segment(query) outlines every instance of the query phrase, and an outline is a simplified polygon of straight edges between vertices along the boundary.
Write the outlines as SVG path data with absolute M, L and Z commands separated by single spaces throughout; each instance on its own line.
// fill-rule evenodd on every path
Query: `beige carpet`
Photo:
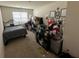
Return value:
M 32 32 L 28 31 L 28 35 L 26 37 L 22 37 L 14 39 L 13 41 L 9 42 L 7 46 L 5 46 L 4 53 L 5 51 L 4 55 L 5 53 L 4 57 L 13 58 L 54 58 L 58 56 L 56 56 L 52 53 L 48 52 L 39 45 L 37 44 L 35 40 L 35 36 Z

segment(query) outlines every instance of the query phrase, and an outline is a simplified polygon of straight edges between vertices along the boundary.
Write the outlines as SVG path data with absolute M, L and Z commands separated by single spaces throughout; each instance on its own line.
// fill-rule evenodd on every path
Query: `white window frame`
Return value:
M 26 23 L 29 19 L 28 18 L 28 13 L 26 12 L 14 12 L 12 13 L 13 17 L 13 21 L 14 25 L 18 25 Z M 23 20 L 23 18 L 24 18 L 24 19 Z

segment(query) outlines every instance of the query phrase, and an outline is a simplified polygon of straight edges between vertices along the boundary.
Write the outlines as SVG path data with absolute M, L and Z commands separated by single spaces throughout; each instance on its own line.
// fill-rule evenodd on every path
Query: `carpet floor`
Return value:
M 34 36 L 33 32 L 28 31 L 28 35 L 27 33 L 26 37 L 23 37 L 17 38 L 8 43 L 8 45 L 4 47 L 4 57 L 7 58 L 56 58 L 57 56 L 52 53 L 47 51 L 41 47 L 37 42 L 36 44 L 35 38 L 35 34 Z

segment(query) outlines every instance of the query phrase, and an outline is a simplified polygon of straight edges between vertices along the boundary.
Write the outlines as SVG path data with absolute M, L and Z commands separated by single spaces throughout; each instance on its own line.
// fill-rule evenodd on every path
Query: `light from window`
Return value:
M 28 16 L 27 12 L 13 12 L 13 21 L 14 25 L 18 25 L 26 23 L 29 19 L 28 20 Z

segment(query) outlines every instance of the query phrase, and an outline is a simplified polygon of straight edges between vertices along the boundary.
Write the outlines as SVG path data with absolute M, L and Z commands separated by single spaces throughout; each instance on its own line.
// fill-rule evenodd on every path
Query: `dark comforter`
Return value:
M 3 38 L 5 45 L 7 41 L 12 39 L 13 38 L 20 37 L 21 36 L 25 36 L 27 33 L 26 28 L 22 26 L 14 26 L 10 27 L 6 27 L 3 33 Z

